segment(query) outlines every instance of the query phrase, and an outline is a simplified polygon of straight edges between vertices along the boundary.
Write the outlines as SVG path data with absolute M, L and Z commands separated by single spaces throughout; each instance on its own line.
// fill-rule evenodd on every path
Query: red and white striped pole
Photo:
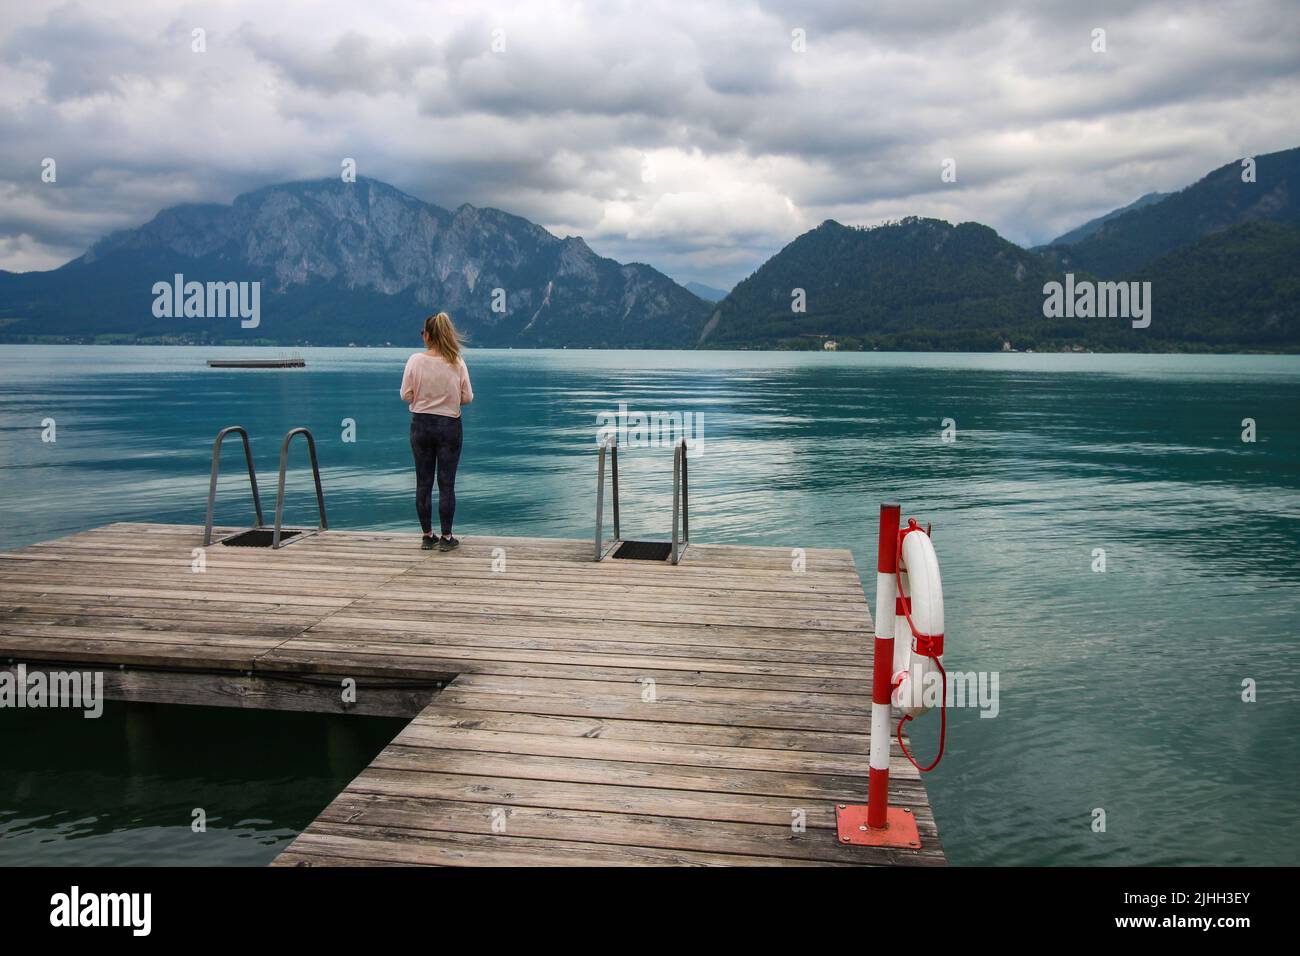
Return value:
M 897 545 L 902 506 L 895 502 L 884 502 L 880 509 L 875 614 L 868 804 L 867 825 L 880 830 L 887 825 L 889 759 L 891 733 L 891 703 L 897 581 Z
M 841 842 L 854 845 L 920 848 L 920 841 L 914 816 L 910 810 L 889 807 L 888 790 L 891 731 L 891 705 L 897 589 L 897 568 L 901 507 L 898 502 L 884 502 L 880 507 L 872 682 L 872 698 L 868 789 L 868 803 L 864 805 L 837 805 L 837 832 Z

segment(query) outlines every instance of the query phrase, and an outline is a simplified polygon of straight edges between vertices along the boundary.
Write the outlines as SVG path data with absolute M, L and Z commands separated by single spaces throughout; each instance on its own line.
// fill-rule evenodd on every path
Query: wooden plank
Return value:
M 527 712 L 479 710 L 451 705 L 447 696 L 439 696 L 436 707 L 427 708 L 420 716 L 419 724 L 424 727 L 440 726 L 465 729 L 532 733 L 618 740 L 636 740 L 695 743 L 708 746 L 808 751 L 865 755 L 870 751 L 867 732 L 839 733 L 824 731 L 781 730 L 710 724 L 685 724 L 619 718 L 550 715 Z
M 371 766 L 362 772 L 336 800 L 357 793 L 373 793 L 424 799 L 469 801 L 504 806 L 534 806 L 630 813 L 650 815 L 670 805 L 676 818 L 756 823 L 788 827 L 794 809 L 804 811 L 806 826 L 835 829 L 835 805 L 831 802 L 758 794 L 737 793 L 724 790 L 700 791 L 586 782 L 554 781 L 530 778 L 386 769 Z M 925 794 L 918 782 L 909 787 L 900 787 L 896 797 L 891 787 L 891 802 L 901 806 L 912 806 L 916 811 L 921 836 L 933 835 L 933 820 L 924 806 Z
M 731 747 L 655 741 L 638 741 L 513 732 L 476 730 L 425 724 L 417 718 L 392 743 L 405 747 L 471 751 L 478 753 L 496 753 L 674 764 L 720 769 L 770 770 L 816 774 L 835 774 L 866 777 L 868 768 L 859 755 L 811 751 L 797 751 L 748 747 Z
M 722 866 L 839 865 L 815 861 L 634 846 L 621 846 L 551 839 L 541 840 L 510 836 L 407 830 L 392 826 L 370 827 L 354 823 L 338 824 L 319 820 L 290 846 L 298 853 L 313 852 L 348 858 L 360 862 L 408 862 L 466 866 Z
M 728 769 L 724 774 L 712 768 L 679 764 L 647 763 L 634 760 L 611 760 L 518 753 L 499 753 L 410 746 L 393 742 L 370 765 L 377 769 L 470 774 L 577 783 L 616 784 L 624 786 L 649 786 L 677 791 L 728 792 L 785 798 L 793 802 L 855 802 L 864 795 L 864 776 Z M 672 808 L 675 799 L 664 801 L 663 808 Z
M 520 635 L 513 627 L 508 631 L 479 625 L 468 631 L 457 628 L 449 630 L 443 622 L 413 622 L 413 626 L 402 628 L 374 628 L 366 618 L 336 614 L 310 628 L 313 638 L 358 642 L 416 644 L 426 647 L 468 647 L 618 655 L 648 655 L 668 657 L 706 657 L 711 660 L 756 661 L 795 664 L 809 663 L 857 670 L 864 667 L 862 652 L 795 650 L 780 642 L 766 642 L 764 646 L 727 640 L 725 633 L 712 642 L 699 638 L 693 643 L 672 643 L 662 639 L 645 642 L 625 639 L 640 636 L 618 630 L 596 629 L 591 637 L 573 634 L 568 628 L 532 628 L 530 634 Z
M 675 670 L 838 679 L 846 677 L 861 681 L 870 679 L 866 667 L 847 667 L 830 664 L 778 662 L 751 659 L 729 660 L 717 657 L 676 657 L 645 654 L 583 653 L 567 649 L 560 651 L 517 648 L 486 648 L 475 645 L 434 646 L 427 644 L 368 640 L 346 632 L 335 637 L 308 629 L 301 637 L 286 643 L 278 657 L 311 655 L 324 659 L 331 656 L 359 652 L 391 658 L 402 658 L 409 662 L 448 660 L 486 664 L 483 670 L 491 672 L 493 664 L 505 661 L 522 663 L 561 664 L 571 668 L 588 666 L 614 668 L 648 674 Z
M 841 713 L 869 718 L 871 703 L 869 690 L 856 694 L 829 694 L 806 692 L 748 690 L 672 683 L 666 680 L 657 683 L 652 699 L 646 700 L 644 686 L 633 673 L 618 681 L 591 679 L 558 679 L 542 681 L 495 674 L 466 674 L 457 680 L 456 690 L 515 695 L 545 695 L 553 698 L 566 696 L 586 700 L 612 699 L 618 701 L 637 698 L 653 707 L 673 703 L 729 704 L 739 707 L 798 711 L 813 710 L 819 713 Z
M 345 597 L 316 597 L 288 592 L 257 592 L 212 584 L 208 581 L 195 580 L 191 587 L 157 587 L 144 583 L 133 586 L 105 586 L 90 582 L 72 582 L 51 584 L 22 582 L 10 583 L 0 580 L 0 600 L 13 600 L 26 595 L 63 595 L 79 597 L 154 597 L 180 599 L 192 599 L 200 595 L 207 601 L 239 605 L 274 605 L 290 603 L 321 609 L 333 610 L 349 605 L 352 601 Z
M 563 661 L 532 662 L 446 654 L 408 654 L 401 645 L 347 649 L 338 642 L 317 642 L 297 637 L 258 657 L 259 670 L 285 670 L 309 673 L 339 673 L 381 676 L 402 672 L 423 676 L 487 673 L 509 676 L 563 679 L 614 679 L 630 676 L 627 667 Z M 780 673 L 776 666 L 764 669 L 757 664 L 747 673 L 710 666 L 708 670 L 698 670 L 667 657 L 631 671 L 638 678 L 744 689 L 778 689 L 785 687 L 801 690 L 851 693 L 865 690 L 867 680 L 848 681 L 826 678 L 797 677 Z M 815 725 L 814 715 L 808 719 Z
M 235 673 L 209 673 L 103 668 L 103 697 L 108 700 L 158 703 L 191 706 L 209 706 L 391 717 L 414 717 L 427 708 L 437 689 L 418 690 L 405 687 L 359 686 L 346 701 L 340 684 L 320 684 L 297 681 L 275 680 Z M 56 668 L 28 666 L 25 673 L 29 676 L 37 671 L 48 672 Z M 17 673 L 14 667 L 0 667 L 0 672 Z
M 757 857 L 772 857 L 862 865 L 862 854 L 853 847 L 841 847 L 832 831 L 821 828 L 794 829 L 791 825 L 757 824 L 599 811 L 523 806 L 498 806 L 464 801 L 430 800 L 365 793 L 349 793 L 332 803 L 317 819 L 328 823 L 439 832 L 480 833 L 486 836 L 591 842 L 627 847 L 650 846 L 660 849 L 700 851 Z M 877 862 L 892 863 L 894 854 L 885 852 Z
M 868 652 L 871 646 L 866 638 L 850 644 L 839 631 L 827 635 L 793 628 L 749 628 L 730 625 L 707 625 L 688 622 L 669 624 L 639 624 L 634 628 L 619 628 L 621 639 L 631 642 L 783 649 L 794 648 L 856 656 Z M 345 624 L 377 634 L 382 631 L 418 635 L 429 632 L 442 633 L 453 630 L 426 610 L 372 611 L 363 598 L 330 615 L 326 625 Z M 453 633 L 471 636 L 511 635 L 518 637 L 540 637 L 569 636 L 575 639 L 601 639 L 611 634 L 611 627 L 602 623 L 523 619 L 503 629 L 498 621 L 458 621 Z M 389 639 L 402 640 L 401 635 Z
M 504 602 L 485 607 L 438 606 L 437 617 L 448 622 L 493 622 L 508 626 L 526 621 L 551 620 L 558 622 L 620 624 L 630 627 L 646 624 L 708 624 L 766 629 L 772 628 L 801 630 L 842 631 L 864 640 L 870 634 L 870 621 L 866 615 L 850 616 L 809 608 L 802 612 L 784 612 L 774 609 L 737 610 L 704 606 L 688 607 L 678 604 L 669 607 L 637 606 L 624 607 L 588 603 L 584 605 L 548 606 L 537 604 L 514 605 Z M 429 609 L 437 597 L 433 593 L 418 597 L 391 596 L 385 593 L 381 604 L 370 598 L 365 605 L 365 610 L 388 609 Z

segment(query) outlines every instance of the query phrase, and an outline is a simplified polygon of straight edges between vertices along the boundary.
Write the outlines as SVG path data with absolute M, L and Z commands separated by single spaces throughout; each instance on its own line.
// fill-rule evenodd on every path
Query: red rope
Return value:
M 944 697 L 941 706 L 941 729 L 938 753 L 933 761 L 927 766 L 921 767 L 907 748 L 903 740 L 902 730 L 905 723 L 914 719 L 909 715 L 904 715 L 897 725 L 897 735 L 900 747 L 903 753 L 912 764 L 921 772 L 929 772 L 937 766 L 943 756 L 946 736 L 946 673 L 942 667 L 942 663 L 935 659 L 936 666 L 939 668 L 942 678 Z
M 946 672 L 939 658 L 943 650 L 943 634 L 933 635 L 923 634 L 917 630 L 910 613 L 911 598 L 904 597 L 901 579 L 903 540 L 907 533 L 920 530 L 914 519 L 909 519 L 908 528 L 899 535 L 895 565 L 896 587 L 905 618 L 913 637 L 913 651 L 919 655 L 933 660 L 941 675 L 942 681 L 941 712 L 941 727 L 938 753 L 928 766 L 921 767 L 912 755 L 903 740 L 903 725 L 914 718 L 905 714 L 898 723 L 896 732 L 900 748 L 907 759 L 921 772 L 929 772 L 939 764 L 944 752 L 946 736 Z

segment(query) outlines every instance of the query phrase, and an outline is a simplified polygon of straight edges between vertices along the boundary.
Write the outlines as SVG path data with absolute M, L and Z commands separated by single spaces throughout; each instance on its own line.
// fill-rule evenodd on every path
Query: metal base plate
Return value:
M 612 557 L 618 559 L 661 561 L 667 560 L 671 556 L 672 542 L 624 540 L 620 546 L 613 552 Z
M 256 528 L 223 539 L 220 543 L 226 546 L 271 548 L 274 529 Z M 290 540 L 300 536 L 304 533 L 299 530 L 282 529 L 280 537 L 281 547 Z
M 841 843 L 860 846 L 893 847 L 908 849 L 921 849 L 921 844 L 914 814 L 907 808 L 888 807 L 886 827 L 878 829 L 867 826 L 867 805 L 852 805 L 838 804 L 836 811 L 838 836 Z

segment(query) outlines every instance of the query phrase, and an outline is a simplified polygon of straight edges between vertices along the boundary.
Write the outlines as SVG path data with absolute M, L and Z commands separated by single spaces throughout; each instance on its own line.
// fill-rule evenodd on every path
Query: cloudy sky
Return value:
M 166 205 L 189 201 L 221 201 L 264 183 L 338 175 L 343 157 L 355 157 L 359 170 L 442 206 L 491 205 L 530 218 L 560 235 L 582 235 L 602 255 L 651 263 L 675 278 L 728 288 L 799 233 L 828 218 L 867 225 L 912 214 L 986 222 L 1012 241 L 1035 244 L 1149 191 L 1177 189 L 1231 159 L 1300 145 L 1300 3 L 1285 0 L 1144 3 L 1005 0 L 811 0 L 442 3 L 393 0 L 50 3 L 7 0 L 0 26 L 0 268 L 19 271 L 57 267 L 109 230 L 141 224 Z M 57 162 L 57 183 L 42 183 L 41 163 L 48 156 Z M 940 178 L 945 159 L 956 160 L 956 182 Z M 193 51 L 195 28 L 204 30 L 206 52 Z M 1097 28 L 1105 30 L 1105 52 L 1094 52 Z

